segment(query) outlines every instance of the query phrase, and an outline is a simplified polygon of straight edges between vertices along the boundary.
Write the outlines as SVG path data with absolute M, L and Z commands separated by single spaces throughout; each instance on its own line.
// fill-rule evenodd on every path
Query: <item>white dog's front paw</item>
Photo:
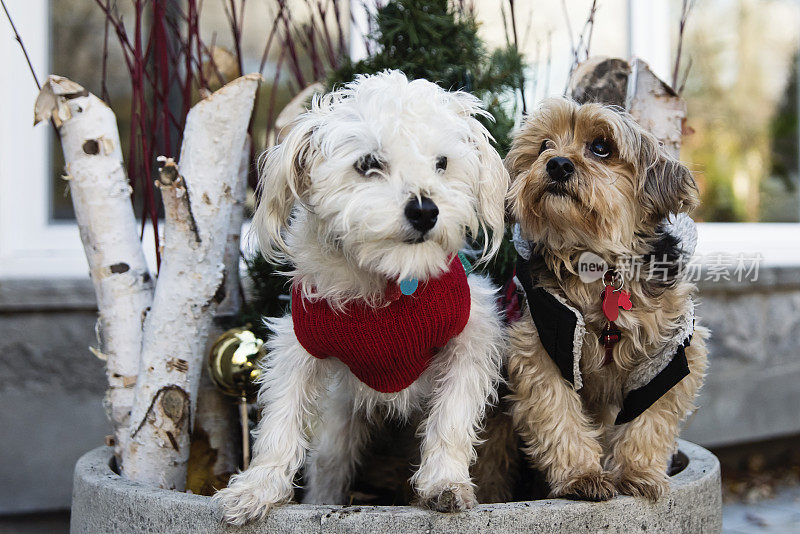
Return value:
M 245 472 L 232 476 L 228 487 L 215 494 L 213 498 L 221 508 L 223 520 L 232 525 L 242 525 L 249 522 L 262 519 L 276 506 L 290 501 L 293 493 L 291 480 L 287 481 L 286 477 L 273 468 L 253 467 Z
M 466 483 L 451 483 L 443 486 L 436 490 L 419 494 L 423 502 L 431 509 L 441 512 L 460 512 L 468 510 L 475 506 L 477 502 L 472 484 Z
M 221 509 L 223 519 L 227 524 L 239 526 L 252 521 L 263 519 L 275 504 L 271 502 L 262 500 L 251 493 L 248 488 L 240 487 L 229 487 L 222 490 L 215 495 L 214 499 L 219 505 Z

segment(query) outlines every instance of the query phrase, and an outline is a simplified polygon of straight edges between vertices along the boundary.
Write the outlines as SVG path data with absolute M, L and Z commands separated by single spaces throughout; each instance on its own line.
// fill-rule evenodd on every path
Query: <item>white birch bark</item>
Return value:
M 639 124 L 656 136 L 672 156 L 679 159 L 684 123 L 687 111 L 685 102 L 676 93 L 674 89 L 655 75 L 644 60 L 635 58 L 629 63 L 622 59 L 594 56 L 582 63 L 574 70 L 569 83 L 571 96 L 580 103 L 591 101 L 620 106 L 630 113 Z
M 196 472 L 192 482 L 197 483 L 198 488 L 189 488 L 199 492 L 207 488 L 210 482 L 220 480 L 225 475 L 235 472 L 239 466 L 240 448 L 239 435 L 241 431 L 235 406 L 235 399 L 220 392 L 208 374 L 208 367 L 204 361 L 198 394 L 197 415 L 192 439 L 207 440 L 208 451 L 204 446 L 197 449 L 205 454 L 212 453 L 214 460 L 212 465 L 197 465 L 206 458 L 190 458 L 190 471 Z M 251 139 L 247 136 L 239 165 L 239 176 L 234 192 L 234 203 L 231 213 L 224 258 L 225 269 L 224 282 L 224 298 L 217 308 L 214 321 L 210 329 L 203 355 L 207 359 L 211 345 L 226 329 L 223 325 L 240 312 L 242 303 L 240 288 L 241 233 L 245 212 L 245 206 L 250 159 Z
M 635 58 L 631 61 L 631 71 L 628 81 L 626 104 L 626 109 L 637 121 L 641 125 L 657 137 L 674 158 L 679 159 L 683 132 L 683 125 L 687 111 L 685 102 L 674 90 L 671 86 L 657 77 L 643 60 Z
M 50 76 L 36 100 L 35 122 L 52 119 L 57 127 L 66 164 L 65 179 L 69 180 L 70 193 L 98 302 L 100 349 L 93 351 L 106 360 L 109 387 L 106 399 L 106 406 L 113 426 L 117 459 L 126 443 L 135 382 L 138 371 L 144 318 L 152 299 L 152 282 L 141 247 L 137 223 L 130 198 L 131 192 L 123 165 L 121 148 L 115 116 L 105 103 L 76 83 L 58 76 Z
M 245 207 L 250 166 L 250 154 L 252 142 L 248 134 L 245 140 L 239 163 L 238 171 L 239 175 L 234 192 L 234 205 L 232 209 L 224 257 L 225 269 L 225 295 L 217 311 L 217 316 L 229 316 L 238 314 L 242 305 L 240 289 L 241 241 L 241 233 L 245 215 Z
M 194 415 L 207 335 L 213 312 L 221 297 L 225 249 L 239 174 L 240 161 L 259 76 L 247 75 L 232 82 L 194 106 L 187 117 L 179 168 L 169 161 L 159 179 L 165 208 L 166 222 L 162 265 L 151 311 L 146 318 L 140 366 L 131 420 L 131 437 L 123 453 L 123 473 L 131 479 L 165 488 L 184 490 L 191 426 Z

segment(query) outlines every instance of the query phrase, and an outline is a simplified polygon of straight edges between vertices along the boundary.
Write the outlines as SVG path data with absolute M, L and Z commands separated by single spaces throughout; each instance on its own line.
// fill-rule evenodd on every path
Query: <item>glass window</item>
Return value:
M 572 48 L 580 48 L 581 58 L 588 43 L 592 55 L 628 57 L 627 0 L 605 0 L 597 3 L 593 26 L 586 25 L 593 4 L 592 0 L 573 0 L 566 2 L 537 0 L 528 2 L 515 2 L 514 19 L 519 49 L 524 55 L 527 66 L 525 95 L 528 109 L 542 98 L 564 95 L 568 74 L 573 61 Z M 480 32 L 490 48 L 504 46 L 513 39 L 513 28 L 507 0 L 475 0 L 476 14 L 481 22 Z
M 104 16 L 95 1 L 75 0 L 50 0 L 51 54 L 50 72 L 66 77 L 80 84 L 98 96 L 102 95 L 102 69 L 98 67 L 102 64 L 104 36 Z M 107 63 L 108 72 L 107 79 L 109 95 L 113 95 L 109 103 L 117 115 L 123 147 L 128 147 L 128 127 L 130 123 L 130 86 L 126 72 L 126 68 L 112 32 L 109 36 L 109 57 Z M 51 218 L 55 220 L 74 219 L 74 214 L 68 194 L 68 182 L 62 179 L 64 172 L 64 161 L 57 135 L 51 128 L 51 170 L 49 178 L 51 187 L 50 210 Z
M 800 4 L 795 0 L 696 0 L 689 17 L 683 43 L 682 66 L 691 63 L 683 94 L 688 106 L 688 127 L 681 158 L 693 166 L 701 189 L 702 205 L 693 216 L 705 222 L 799 222 L 800 218 L 798 143 L 798 42 L 800 38 Z M 682 0 L 609 0 L 598 2 L 591 39 L 591 55 L 629 57 L 631 52 L 648 62 L 658 75 L 670 83 L 677 45 Z M 592 4 L 591 0 L 568 2 L 516 2 L 517 31 L 528 66 L 526 98 L 529 110 L 542 97 L 563 95 L 573 47 L 577 47 Z M 505 44 L 508 23 L 507 2 L 477 0 L 476 5 L 486 40 L 495 45 Z M 685 71 L 682 67 L 678 86 L 683 84 Z
M 228 81 L 235 76 L 237 50 L 230 21 L 231 5 L 235 5 L 243 72 L 261 72 L 265 79 L 260 88 L 252 132 L 256 154 L 266 146 L 274 118 L 293 96 L 315 81 L 324 78 L 329 67 L 339 56 L 341 50 L 347 51 L 348 29 L 347 3 L 333 0 L 290 0 L 286 2 L 245 2 L 241 0 L 208 0 L 193 2 L 199 9 L 202 72 L 208 81 L 220 74 Z M 100 6 L 107 0 L 50 0 L 51 20 L 51 72 L 70 78 L 109 102 L 117 117 L 124 157 L 128 163 L 131 132 L 131 83 L 127 67 L 113 26 L 108 31 L 108 55 L 104 74 L 103 54 L 106 37 L 106 17 Z M 62 179 L 64 164 L 57 138 L 54 133 L 50 178 L 50 215 L 53 220 L 74 219 L 67 182 Z M 132 41 L 134 25 L 134 2 L 109 0 L 121 17 Z M 167 22 L 166 29 L 169 37 L 176 25 L 185 33 L 186 0 L 167 0 L 177 22 Z M 141 2 L 144 14 L 142 35 L 145 47 L 152 15 L 153 2 Z M 178 96 L 170 105 L 174 116 L 181 116 L 182 99 Z M 183 61 L 170 67 L 174 77 L 183 76 Z M 142 212 L 141 187 L 137 186 L 136 212 Z M 292 50 L 280 45 L 289 41 L 286 36 L 286 27 L 291 29 Z M 274 28 L 275 32 L 269 52 L 264 59 L 265 46 Z M 200 97 L 199 87 L 194 86 L 191 101 L 196 102 Z M 170 46 L 181 47 L 180 40 L 171 39 Z M 213 89 L 220 84 L 209 81 Z M 177 159 L 177 154 L 166 154 Z
M 703 204 L 695 215 L 707 222 L 800 222 L 800 177 L 798 155 L 798 38 L 800 31 L 800 4 L 795 0 L 696 0 L 684 37 L 683 66 L 691 62 L 683 93 L 688 105 L 688 125 L 694 132 L 684 138 L 682 158 L 693 165 L 702 189 Z M 574 48 L 590 36 L 583 31 L 592 0 L 553 1 L 516 2 L 516 34 L 528 65 L 525 93 L 528 110 L 543 97 L 563 94 Z M 591 37 L 591 54 L 627 57 L 631 50 L 642 55 L 662 77 L 669 78 L 677 40 L 681 0 L 650 2 L 623 0 L 599 1 Z M 52 72 L 68 76 L 97 94 L 102 95 L 104 16 L 96 2 L 83 0 L 51 0 Z M 322 67 L 309 58 L 309 49 L 298 43 L 300 76 L 287 64 L 286 52 L 274 47 L 267 59 L 254 129 L 257 150 L 266 145 L 268 115 L 274 115 L 295 93 L 321 76 Z M 245 72 L 259 71 L 264 43 L 276 19 L 278 2 L 247 3 L 242 25 L 242 53 Z M 130 132 L 130 81 L 115 35 L 111 30 L 106 78 L 110 102 L 117 115 L 126 156 Z M 490 47 L 503 46 L 511 36 L 507 1 L 475 0 L 474 5 L 481 24 L 480 32 Z M 201 36 L 206 45 L 235 50 L 226 12 L 227 0 L 202 1 Z M 73 218 L 66 182 L 61 179 L 63 167 L 60 150 L 52 150 L 51 213 L 53 219 Z M 642 44 L 632 43 L 631 4 L 650 9 L 663 4 L 670 15 L 651 21 Z M 306 6 L 331 3 L 296 0 L 288 2 L 293 24 L 298 27 L 310 17 Z M 117 2 L 127 25 L 132 22 L 131 2 Z M 277 69 L 282 71 L 273 97 L 272 87 Z M 339 23 L 347 27 L 349 16 L 342 14 Z M 335 24 L 329 10 L 327 24 Z
M 692 61 L 684 93 L 688 108 L 688 125 L 695 131 L 684 139 L 682 158 L 694 165 L 702 190 L 702 203 L 697 214 L 701 220 L 712 222 L 800 222 L 800 196 L 798 192 L 798 131 L 797 112 L 798 94 L 797 75 L 800 5 L 795 0 L 704 0 L 697 2 L 690 18 L 684 43 L 686 61 Z M 680 2 L 675 2 L 676 20 Z

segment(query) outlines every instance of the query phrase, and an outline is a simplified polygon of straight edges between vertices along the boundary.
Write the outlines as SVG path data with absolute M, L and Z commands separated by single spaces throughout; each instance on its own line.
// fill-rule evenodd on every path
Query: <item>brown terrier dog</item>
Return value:
M 580 105 L 558 98 L 547 102 L 523 124 L 505 161 L 512 178 L 509 207 L 529 258 L 520 260 L 517 273 L 527 305 L 520 320 L 511 326 L 508 369 L 512 417 L 534 465 L 544 472 L 553 495 L 604 501 L 617 493 L 658 499 L 668 487 L 667 471 L 679 431 L 679 423 L 693 410 L 695 397 L 703 381 L 707 360 L 705 341 L 709 332 L 696 323 L 691 296 L 697 288 L 684 277 L 686 251 L 681 249 L 681 241 L 663 220 L 696 207 L 699 198 L 692 172 L 667 154 L 654 137 L 623 112 L 597 104 Z M 579 257 L 590 251 L 611 267 L 598 279 L 587 284 L 579 275 Z M 638 272 L 623 272 L 623 265 L 638 265 Z

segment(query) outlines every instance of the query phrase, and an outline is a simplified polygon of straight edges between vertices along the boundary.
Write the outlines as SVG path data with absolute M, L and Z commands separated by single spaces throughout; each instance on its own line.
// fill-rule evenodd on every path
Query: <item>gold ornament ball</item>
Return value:
M 245 397 L 250 401 L 254 400 L 258 390 L 257 379 L 262 375 L 258 363 L 265 353 L 262 340 L 256 337 L 253 332 L 244 327 L 231 329 L 219 336 L 211 348 L 208 361 L 210 376 L 220 391 L 227 395 L 238 397 Z

